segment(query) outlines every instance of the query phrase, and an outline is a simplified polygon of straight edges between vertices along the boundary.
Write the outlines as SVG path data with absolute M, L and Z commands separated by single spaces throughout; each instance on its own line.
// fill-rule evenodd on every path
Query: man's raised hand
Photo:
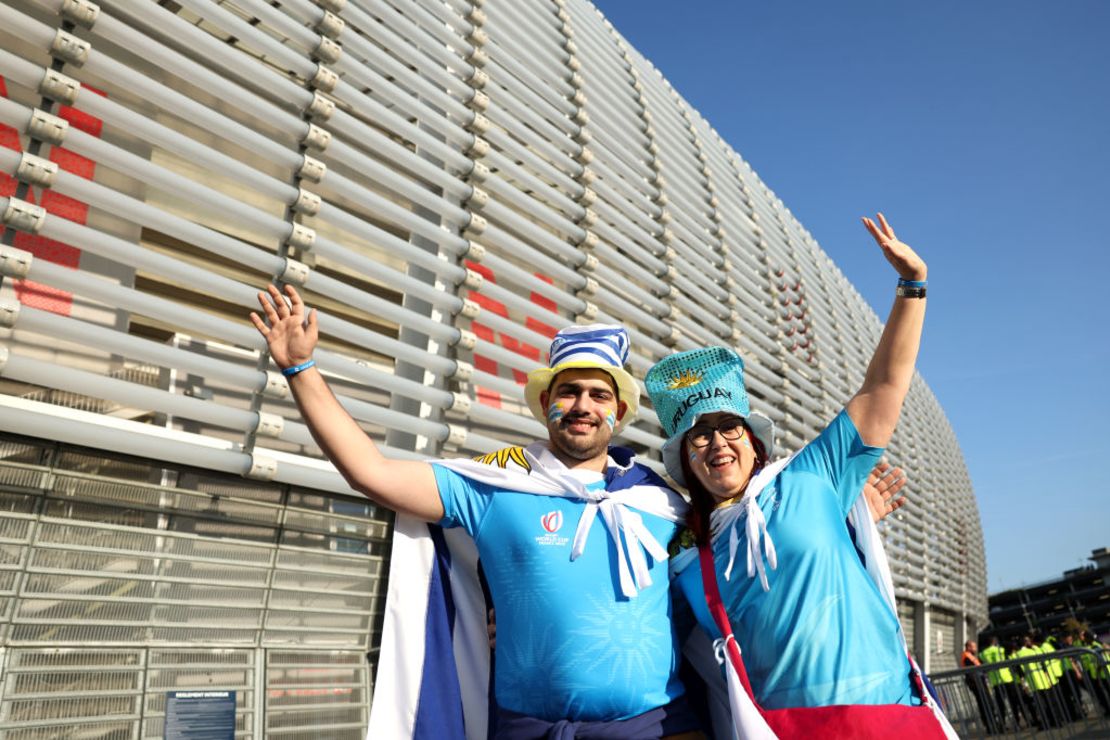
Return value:
M 258 293 L 258 299 L 266 318 L 265 322 L 256 312 L 251 312 L 250 318 L 255 327 L 266 340 L 273 360 L 281 369 L 301 364 L 310 360 L 318 340 L 318 331 L 316 311 L 311 309 L 306 316 L 304 303 L 293 285 L 284 286 L 288 302 L 273 284 Z
M 408 514 L 427 522 L 439 522 L 445 515 L 432 466 L 423 461 L 391 460 L 384 457 L 371 439 L 339 402 L 319 372 L 309 370 L 294 374 L 298 381 L 289 384 L 300 414 L 317 444 L 351 487 L 376 503 L 400 513 Z M 257 295 L 265 318 L 256 313 L 250 313 L 251 321 L 267 342 L 274 362 L 283 369 L 303 365 L 311 359 L 318 340 L 316 311 L 306 312 L 302 299 L 292 286 L 286 286 L 284 297 L 275 286 L 271 285 Z

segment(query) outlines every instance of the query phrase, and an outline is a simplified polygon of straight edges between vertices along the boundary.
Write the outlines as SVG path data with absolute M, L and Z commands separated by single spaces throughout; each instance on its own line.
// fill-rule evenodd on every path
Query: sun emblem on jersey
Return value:
M 668 650 L 660 651 L 658 647 L 666 642 L 667 636 L 658 622 L 647 617 L 652 603 L 648 597 L 621 602 L 602 601 L 592 596 L 588 598 L 590 607 L 580 615 L 579 627 L 573 632 L 577 644 L 591 645 L 590 655 L 582 658 L 585 669 L 603 676 L 609 684 L 633 683 L 643 675 L 657 675 L 666 668 L 662 661 L 669 660 Z
M 692 370 L 685 370 L 671 379 L 668 385 L 669 389 L 675 390 L 690 387 L 699 384 L 702 380 L 702 374 Z
M 496 466 L 502 468 L 507 468 L 510 461 L 526 471 L 530 473 L 530 464 L 525 456 L 523 447 L 512 447 L 504 448 L 488 454 L 475 457 L 474 460 L 483 464 Z

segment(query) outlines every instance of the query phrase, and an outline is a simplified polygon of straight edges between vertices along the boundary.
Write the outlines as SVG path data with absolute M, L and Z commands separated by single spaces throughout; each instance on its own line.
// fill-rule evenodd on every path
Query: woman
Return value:
M 696 350 L 667 357 L 648 372 L 645 383 L 668 439 L 662 451 L 668 473 L 691 492 L 686 545 L 710 543 L 721 598 L 741 651 L 756 701 L 765 709 L 838 705 L 919 705 L 922 701 L 914 685 L 899 623 L 879 579 L 871 578 L 855 547 L 844 520 L 857 504 L 862 486 L 890 440 L 913 375 L 925 310 L 926 263 L 898 238 L 880 213 L 877 222 L 862 220 L 899 276 L 894 305 L 861 387 L 838 416 L 810 444 L 786 460 L 771 464 L 774 425 L 767 417 L 751 412 L 743 381 L 743 361 L 723 346 Z M 689 548 L 674 561 L 676 587 L 685 595 L 704 629 L 714 638 L 722 636 L 707 610 L 701 571 Z M 870 528 L 870 523 L 857 519 L 855 525 Z

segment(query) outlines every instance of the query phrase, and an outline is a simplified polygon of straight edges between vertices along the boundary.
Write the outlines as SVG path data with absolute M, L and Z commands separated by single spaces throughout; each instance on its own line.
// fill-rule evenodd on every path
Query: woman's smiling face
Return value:
M 749 431 L 740 416 L 726 412 L 718 412 L 701 416 L 684 437 L 683 452 L 687 457 L 690 468 L 698 480 L 718 502 L 729 499 L 741 493 L 747 484 L 758 461 Z

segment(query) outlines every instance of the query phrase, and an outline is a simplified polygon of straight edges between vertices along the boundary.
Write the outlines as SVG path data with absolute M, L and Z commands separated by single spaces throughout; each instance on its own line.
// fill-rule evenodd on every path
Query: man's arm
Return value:
M 920 342 L 925 312 L 925 298 L 899 297 L 895 300 L 882 335 L 871 360 L 861 387 L 846 407 L 864 443 L 870 446 L 886 447 L 892 435 L 912 379 Z M 928 267 L 912 248 L 898 240 L 881 212 L 878 216 L 879 226 L 867 217 L 862 221 L 900 277 L 910 281 L 926 281 Z
M 443 519 L 444 511 L 431 465 L 424 462 L 387 459 L 338 401 L 315 366 L 289 377 L 289 384 L 299 410 L 315 441 L 352 487 L 376 503 L 396 511 L 434 522 Z M 318 340 L 317 316 L 314 310 L 306 316 L 302 299 L 292 286 L 285 286 L 289 304 L 273 285 L 257 295 L 266 320 L 252 312 L 250 316 L 253 323 L 266 340 L 275 363 L 282 369 L 302 364 L 311 359 Z

